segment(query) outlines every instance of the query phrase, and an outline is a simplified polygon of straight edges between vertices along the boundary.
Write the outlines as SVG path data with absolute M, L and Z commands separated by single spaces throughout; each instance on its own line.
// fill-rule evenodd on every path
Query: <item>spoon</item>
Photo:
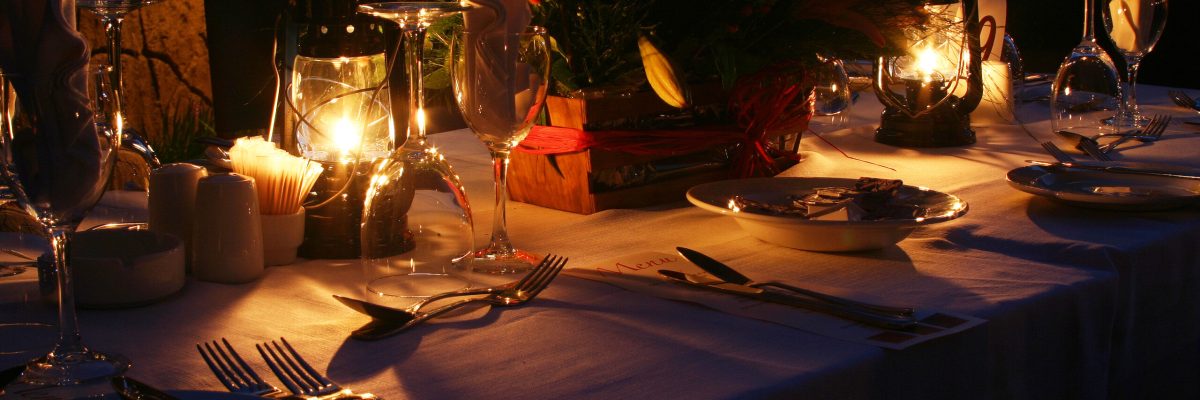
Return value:
M 417 315 L 407 310 L 394 308 L 376 304 L 361 300 L 342 296 L 334 294 L 333 297 L 340 302 L 352 309 L 375 319 L 398 325 L 414 319 Z

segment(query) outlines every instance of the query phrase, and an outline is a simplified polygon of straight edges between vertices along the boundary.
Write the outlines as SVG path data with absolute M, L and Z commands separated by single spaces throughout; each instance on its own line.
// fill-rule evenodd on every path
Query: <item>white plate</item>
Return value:
M 1070 205 L 1093 208 L 1135 211 L 1150 211 L 1172 209 L 1196 203 L 1200 198 L 1200 180 L 1124 173 L 1117 173 L 1065 168 L 1051 168 L 1039 166 L 1026 166 L 1011 170 L 1007 175 L 1008 184 L 1016 189 Z
M 853 187 L 856 179 L 836 178 L 753 178 L 707 183 L 691 188 L 686 195 L 689 201 L 702 209 L 734 217 L 741 227 L 758 239 L 788 247 L 806 250 L 829 252 L 871 250 L 893 245 L 906 237 L 919 226 L 950 220 L 965 214 L 968 208 L 967 203 L 955 196 L 919 187 L 903 185 L 894 201 L 919 207 L 923 216 L 912 219 L 891 219 L 864 221 L 811 220 L 793 216 L 786 216 L 731 210 L 728 206 L 734 196 L 775 204 L 788 204 L 792 198 L 806 195 L 821 187 Z

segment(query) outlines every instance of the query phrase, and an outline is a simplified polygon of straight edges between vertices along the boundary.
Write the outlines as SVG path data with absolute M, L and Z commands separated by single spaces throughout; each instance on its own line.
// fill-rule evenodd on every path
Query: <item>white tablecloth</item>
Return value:
M 900 351 L 884 350 L 630 292 L 607 284 L 562 276 L 529 307 L 476 311 L 457 320 L 440 322 L 375 343 L 348 340 L 348 332 L 369 320 L 335 302 L 329 294 L 360 294 L 356 263 L 318 260 L 267 269 L 264 277 L 250 284 L 228 285 L 190 281 L 181 293 L 160 303 L 133 309 L 80 311 L 84 341 L 97 349 L 122 353 L 135 361 L 129 375 L 168 389 L 221 389 L 194 349 L 195 343 L 227 337 L 262 374 L 270 375 L 252 344 L 284 336 L 314 365 L 339 383 L 390 398 L 1051 398 L 1114 398 L 1168 395 L 1190 398 L 1200 393 L 1195 377 L 1200 354 L 1200 212 L 1194 207 L 1168 212 L 1126 213 L 1070 208 L 1008 188 L 1003 174 L 1030 159 L 1049 159 L 1018 125 L 979 126 L 977 145 L 945 149 L 899 149 L 871 141 L 880 108 L 868 95 L 855 108 L 851 128 L 824 134 L 824 138 L 856 157 L 891 167 L 894 171 L 846 158 L 810 134 L 803 143 L 806 160 L 784 175 L 894 178 L 958 195 L 970 203 L 970 212 L 958 220 L 921 229 L 897 246 L 878 251 L 841 254 L 814 253 L 775 246 L 749 237 L 730 218 L 712 214 L 678 201 L 646 209 L 606 211 L 585 216 L 509 202 L 509 231 L 517 245 L 534 252 L 562 254 L 579 266 L 641 251 L 669 252 L 676 246 L 694 247 L 757 277 L 785 277 L 819 289 L 860 298 L 956 312 L 988 319 L 983 326 Z M 483 146 L 466 131 L 433 135 L 465 180 L 475 215 L 478 242 L 486 242 L 491 216 L 490 169 Z M 1129 159 L 1161 159 L 1197 163 L 1200 140 L 1194 127 L 1173 125 L 1162 141 L 1122 153 Z M 53 320 L 53 309 L 34 300 L 12 300 L 0 307 L 0 321 Z M 1043 140 L 1051 140 L 1044 104 L 1033 103 L 1020 109 L 1031 131 Z M 1188 115 L 1169 106 L 1161 88 L 1141 87 L 1146 111 Z

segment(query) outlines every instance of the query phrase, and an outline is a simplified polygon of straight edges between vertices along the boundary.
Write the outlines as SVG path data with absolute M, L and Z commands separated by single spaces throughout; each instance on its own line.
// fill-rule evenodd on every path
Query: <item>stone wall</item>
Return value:
M 162 121 L 164 113 L 191 112 L 195 107 L 212 108 L 212 99 L 203 0 L 164 0 L 134 12 L 124 20 L 122 27 L 122 66 L 124 70 L 127 126 L 135 128 L 153 143 L 163 132 Z M 90 42 L 93 61 L 108 63 L 109 51 L 103 27 L 97 16 L 81 9 L 78 15 L 78 28 Z

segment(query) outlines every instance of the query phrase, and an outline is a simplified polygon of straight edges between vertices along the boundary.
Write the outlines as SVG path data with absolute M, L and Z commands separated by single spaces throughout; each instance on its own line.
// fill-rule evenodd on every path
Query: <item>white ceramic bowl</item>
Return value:
M 856 180 L 843 178 L 752 178 L 713 182 L 692 187 L 687 194 L 688 201 L 703 209 L 734 217 L 738 224 L 752 236 L 764 241 L 797 249 L 827 252 L 858 251 L 883 248 L 901 241 L 919 226 L 950 220 L 965 214 L 968 207 L 966 202 L 955 196 L 919 187 L 903 186 L 894 201 L 919 207 L 922 216 L 910 219 L 890 219 L 867 221 L 810 220 L 799 217 L 731 210 L 729 203 L 734 196 L 775 204 L 788 204 L 791 198 L 804 196 L 821 187 L 853 187 Z
M 137 306 L 154 302 L 179 291 L 185 284 L 184 251 L 181 240 L 172 235 L 140 230 L 107 229 L 77 233 L 72 243 L 72 260 L 77 304 L 91 308 L 113 308 Z

